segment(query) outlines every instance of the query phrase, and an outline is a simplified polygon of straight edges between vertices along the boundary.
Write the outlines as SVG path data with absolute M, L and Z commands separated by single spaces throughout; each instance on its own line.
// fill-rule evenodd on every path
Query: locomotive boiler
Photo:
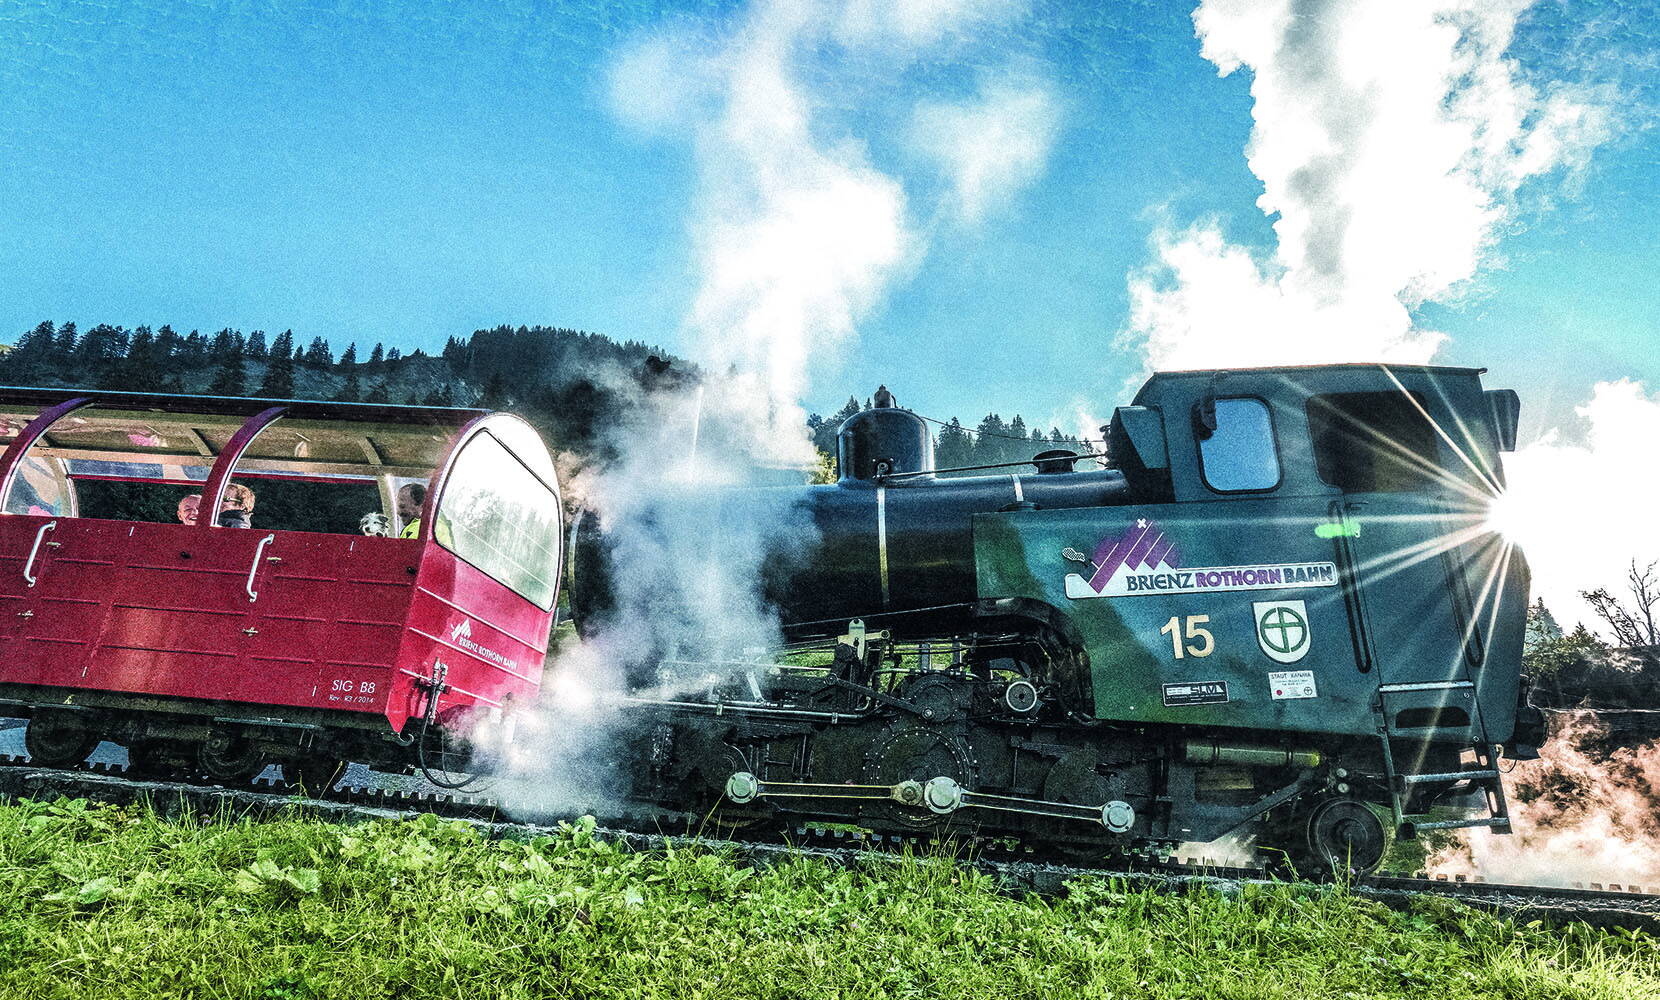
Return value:
M 1114 414 L 1107 434 L 1110 467 L 1079 470 L 1071 453 L 1040 454 L 1028 465 L 953 477 L 935 468 L 928 428 L 915 414 L 891 405 L 856 413 L 839 428 L 837 483 L 722 493 L 705 498 L 712 539 L 756 507 L 790 507 L 813 524 L 812 538 L 762 560 L 785 643 L 770 660 L 737 665 L 710 649 L 702 687 L 678 691 L 650 671 L 637 675 L 629 701 L 649 739 L 631 740 L 623 766 L 630 795 L 716 814 L 730 825 L 809 819 L 912 832 L 970 831 L 1085 855 L 1163 849 L 1244 831 L 1298 869 L 1376 868 L 1392 835 L 1465 825 L 1509 830 L 1499 759 L 1530 756 L 1538 722 L 1522 707 L 1521 648 L 1529 577 L 1522 556 L 1486 525 L 1488 503 L 1503 487 L 1500 453 L 1514 446 L 1518 399 L 1510 390 L 1483 390 L 1480 370 L 1429 366 L 1342 365 L 1159 373 Z M 629 625 L 613 588 L 609 527 L 590 515 L 579 523 L 573 548 L 573 606 L 584 632 Z M 1437 804 L 1457 807 L 1455 819 L 1425 816 Z M 698 650 L 665 653 L 682 669 Z

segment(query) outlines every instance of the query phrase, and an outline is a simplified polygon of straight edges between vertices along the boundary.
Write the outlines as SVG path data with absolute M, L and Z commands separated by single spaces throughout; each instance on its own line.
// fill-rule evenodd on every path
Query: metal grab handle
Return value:
M 44 537 L 47 532 L 55 529 L 56 521 L 54 520 L 42 526 L 37 532 L 29 555 L 23 568 L 22 574 L 29 587 L 34 587 L 38 580 L 32 573 L 35 562 Z
M 251 602 L 256 601 L 258 595 L 254 588 L 255 578 L 260 567 L 261 557 L 267 545 L 274 541 L 274 534 L 267 534 L 257 545 L 247 578 L 245 588 Z

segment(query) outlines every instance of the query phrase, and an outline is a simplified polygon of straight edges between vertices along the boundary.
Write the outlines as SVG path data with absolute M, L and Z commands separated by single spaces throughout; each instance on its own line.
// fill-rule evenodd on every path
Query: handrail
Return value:
M 22 571 L 22 575 L 30 588 L 34 587 L 38 581 L 32 572 L 43 538 L 48 531 L 54 530 L 57 522 L 53 520 L 41 526 L 36 535 L 28 557 Z
M 267 534 L 257 545 L 245 585 L 245 588 L 251 602 L 257 601 L 258 594 L 254 589 L 254 584 L 263 553 L 267 545 L 274 541 L 274 534 Z

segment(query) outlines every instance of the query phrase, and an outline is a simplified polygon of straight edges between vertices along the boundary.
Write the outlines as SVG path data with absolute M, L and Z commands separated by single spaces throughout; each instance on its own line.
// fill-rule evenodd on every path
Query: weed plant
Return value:
M 61 802 L 0 805 L 0 997 L 489 998 L 685 997 L 726 999 L 839 997 L 1112 998 L 1618 998 L 1660 997 L 1660 949 L 1648 934 L 1573 926 L 1558 929 L 1497 919 L 1438 898 L 1399 913 L 1340 890 L 1278 885 L 1163 893 L 1106 878 L 1077 880 L 1061 898 L 1011 897 L 987 877 L 940 858 L 887 859 L 848 869 L 805 858 L 755 870 L 699 845 L 635 854 L 595 838 L 589 821 L 531 841 L 486 840 L 465 824 L 425 818 L 341 826 L 302 817 L 251 824 L 220 818 L 167 820 L 148 810 Z

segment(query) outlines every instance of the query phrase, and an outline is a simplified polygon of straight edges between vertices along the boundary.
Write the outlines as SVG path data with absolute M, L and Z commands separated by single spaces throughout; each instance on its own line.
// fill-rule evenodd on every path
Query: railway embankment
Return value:
M 494 838 L 476 825 L 432 816 L 337 823 L 306 813 L 256 822 L 164 816 L 144 805 L 114 806 L 59 800 L 0 804 L 0 995 L 14 997 L 656 996 L 700 997 L 960 996 L 1045 997 L 1631 997 L 1660 995 L 1660 944 L 1648 933 L 1500 918 L 1431 895 L 1395 908 L 1334 887 L 1248 884 L 1163 891 L 1111 877 L 1074 878 L 1059 894 L 1011 893 L 993 877 L 944 858 L 888 858 L 866 864 L 780 856 L 762 866 L 729 850 L 697 846 L 631 850 L 578 822 L 529 840 Z

